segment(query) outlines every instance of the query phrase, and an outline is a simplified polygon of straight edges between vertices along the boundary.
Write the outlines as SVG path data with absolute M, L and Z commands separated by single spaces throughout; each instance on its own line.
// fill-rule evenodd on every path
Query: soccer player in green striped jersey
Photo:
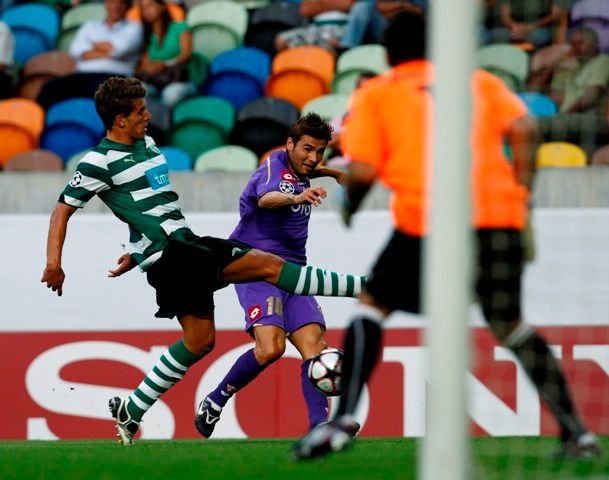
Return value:
M 146 90 L 138 79 L 113 77 L 100 85 L 95 97 L 96 109 L 107 130 L 106 136 L 99 145 L 81 159 L 74 175 L 65 188 L 51 216 L 47 242 L 47 262 L 41 281 L 61 296 L 65 275 L 61 265 L 62 253 L 69 219 L 77 209 L 83 207 L 96 194 L 120 220 L 128 224 L 130 233 L 129 252 L 121 257 L 117 268 L 111 271 L 111 276 L 118 276 L 137 265 L 146 273 L 149 284 L 155 288 L 158 307 L 157 317 L 177 318 L 183 328 L 183 338 L 167 349 L 133 393 L 126 399 L 114 398 L 110 400 L 110 411 L 117 421 L 118 439 L 121 444 L 131 445 L 143 415 L 162 394 L 178 382 L 192 365 L 212 350 L 215 338 L 213 292 L 232 283 L 266 281 L 290 292 L 305 295 L 358 296 L 365 277 L 339 274 L 310 266 L 304 267 L 285 261 L 279 257 L 236 241 L 195 235 L 188 226 L 178 203 L 178 196 L 170 183 L 166 161 L 152 139 L 146 135 L 147 124 L 151 117 L 144 100 Z

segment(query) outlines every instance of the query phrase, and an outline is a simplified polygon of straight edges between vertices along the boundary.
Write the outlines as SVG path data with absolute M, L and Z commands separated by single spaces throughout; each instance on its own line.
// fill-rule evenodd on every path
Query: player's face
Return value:
M 327 145 L 327 141 L 314 138 L 308 135 L 303 135 L 296 144 L 289 137 L 286 145 L 289 157 L 289 164 L 296 174 L 300 176 L 307 176 L 315 169 L 322 159 L 324 151 Z
M 145 137 L 148 121 L 150 120 L 151 116 L 146 106 L 145 100 L 142 98 L 134 101 L 132 113 L 120 120 L 124 122 L 123 127 L 127 135 L 133 139 L 141 139 Z

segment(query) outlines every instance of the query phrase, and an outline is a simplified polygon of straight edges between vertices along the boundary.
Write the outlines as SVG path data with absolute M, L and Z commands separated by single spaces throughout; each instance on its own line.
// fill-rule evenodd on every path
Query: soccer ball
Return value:
M 328 348 L 323 350 L 314 357 L 309 365 L 308 376 L 314 387 L 323 393 L 328 396 L 336 396 L 340 395 L 341 389 L 341 377 L 343 354 L 342 350 L 334 348 Z

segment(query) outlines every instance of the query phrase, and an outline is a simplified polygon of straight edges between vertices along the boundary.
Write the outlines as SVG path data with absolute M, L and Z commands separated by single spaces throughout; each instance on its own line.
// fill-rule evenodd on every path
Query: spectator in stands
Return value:
M 196 87 L 188 81 L 188 63 L 192 56 L 192 35 L 185 23 L 173 21 L 164 0 L 142 0 L 140 4 L 141 8 L 144 31 L 144 49 L 138 71 L 138 78 L 146 83 L 149 94 L 160 97 L 161 101 L 170 108 L 176 105 L 180 100 L 196 94 Z
M 129 76 L 134 74 L 142 44 L 142 29 L 141 24 L 127 20 L 125 16 L 131 4 L 131 0 L 105 0 L 105 6 L 107 10 L 107 17 L 102 20 L 89 20 L 80 27 L 71 44 L 69 52 L 71 56 L 77 60 L 76 72 L 99 72 Z
M 551 85 L 550 96 L 554 99 L 562 113 L 576 113 L 590 111 L 603 112 L 607 101 L 607 90 L 609 86 L 609 55 L 599 53 L 598 36 L 595 30 L 584 27 L 574 30 L 571 36 L 571 55 L 578 63 L 572 68 L 558 72 L 553 77 Z
M 568 8 L 567 0 L 499 0 L 498 24 L 490 30 L 490 42 L 495 43 L 520 43 L 525 42 L 533 44 L 535 49 L 552 43 L 556 37 L 556 29 Z
M 0 98 L 8 98 L 12 97 L 14 92 L 13 85 L 13 59 L 15 47 L 15 41 L 10 28 L 5 22 L 0 21 Z
M 560 115 L 539 119 L 540 129 L 545 141 L 566 141 L 578 144 L 590 155 L 600 145 L 606 144 L 609 138 L 609 127 L 605 118 L 605 110 L 608 98 L 607 91 L 609 87 L 609 55 L 599 54 L 597 33 L 592 29 L 584 27 L 574 30 L 571 36 L 571 56 L 577 63 L 572 68 L 564 69 L 556 68 L 551 81 L 550 95 L 559 107 Z
M 302 45 L 317 45 L 332 50 L 344 32 L 349 12 L 355 0 L 302 0 L 300 7 L 300 15 L 312 19 L 312 23 L 304 27 L 294 28 L 280 33 L 275 40 L 275 46 L 277 51 Z
M 336 47 L 339 53 L 350 48 L 360 45 L 367 39 L 375 43 L 380 43 L 385 29 L 389 21 L 400 12 L 405 11 L 422 14 L 424 14 L 427 8 L 427 0 L 358 0 L 350 10 L 346 27 L 339 41 L 332 46 Z

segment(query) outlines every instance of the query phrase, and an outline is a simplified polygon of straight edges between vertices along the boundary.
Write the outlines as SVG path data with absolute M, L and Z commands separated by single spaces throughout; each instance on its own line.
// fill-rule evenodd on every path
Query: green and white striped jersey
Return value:
M 120 220 L 128 224 L 130 232 L 130 253 L 143 272 L 159 258 L 170 237 L 185 240 L 194 236 L 185 220 L 178 203 L 178 194 L 173 190 L 169 180 L 167 162 L 151 137 L 147 136 L 131 145 L 117 143 L 104 138 L 99 145 L 86 154 L 78 163 L 77 170 L 60 197 L 59 201 L 75 207 L 82 208 L 96 194 Z

